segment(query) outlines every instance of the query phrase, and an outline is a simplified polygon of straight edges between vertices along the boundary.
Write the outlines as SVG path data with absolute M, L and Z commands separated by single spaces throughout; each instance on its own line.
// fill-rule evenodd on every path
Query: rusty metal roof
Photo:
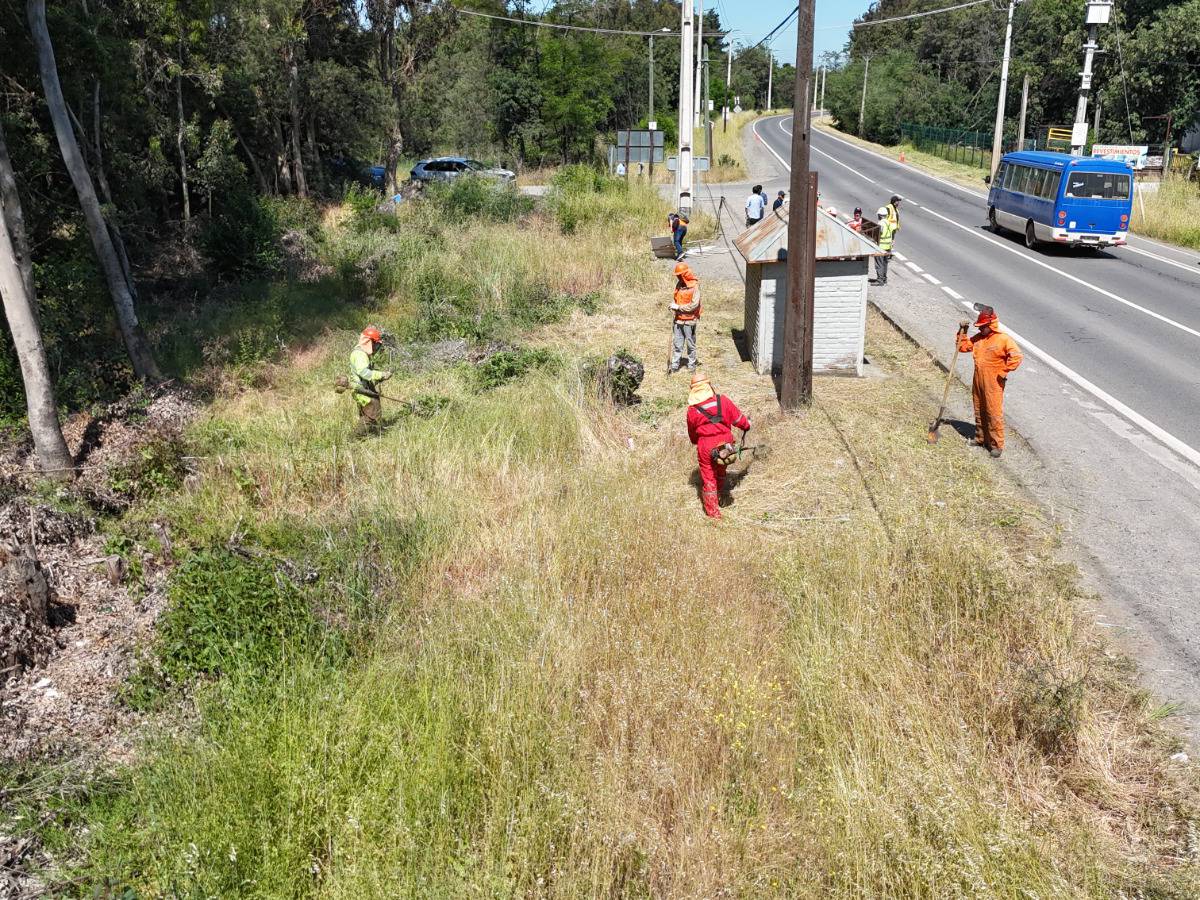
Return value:
M 885 254 L 878 245 L 851 229 L 841 220 L 818 208 L 816 230 L 816 260 L 854 259 Z M 787 248 L 788 207 L 778 210 L 768 211 L 763 220 L 746 230 L 734 240 L 734 245 L 749 264 L 763 264 L 779 261 L 779 250 Z

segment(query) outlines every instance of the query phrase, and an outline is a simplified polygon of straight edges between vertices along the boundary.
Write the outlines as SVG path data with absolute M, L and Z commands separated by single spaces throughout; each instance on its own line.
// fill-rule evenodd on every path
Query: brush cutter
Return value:
M 342 375 L 335 378 L 334 388 L 335 392 L 340 394 L 349 391 L 356 394 L 373 398 L 378 398 L 411 406 L 410 402 L 383 394 L 379 392 L 372 392 L 362 388 L 351 385 L 347 376 Z
M 958 355 L 958 335 L 965 333 L 970 324 L 964 319 L 960 324 L 960 328 L 955 337 L 955 343 L 951 360 L 951 364 L 948 369 L 941 405 L 934 420 L 929 427 L 927 435 L 927 442 L 933 444 L 939 440 L 939 429 L 948 400 L 948 395 L 951 383 L 953 379 Z

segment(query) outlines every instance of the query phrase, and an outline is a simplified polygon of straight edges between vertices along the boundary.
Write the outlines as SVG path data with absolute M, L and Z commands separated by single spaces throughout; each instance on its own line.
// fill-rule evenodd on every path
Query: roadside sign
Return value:
M 1134 169 L 1141 169 L 1149 165 L 1148 158 L 1149 147 L 1145 145 L 1110 145 L 1094 144 L 1091 149 L 1091 157 L 1116 160 L 1128 162 Z
M 710 158 L 696 155 L 693 159 L 693 169 L 698 172 L 710 170 Z M 667 170 L 673 172 L 678 170 L 678 158 L 674 156 L 666 158 Z
M 1071 147 L 1083 147 L 1087 142 L 1089 128 L 1087 121 L 1083 122 L 1078 122 L 1073 125 L 1071 136 Z
M 617 130 L 617 157 L 627 163 L 637 163 L 662 162 L 664 158 L 664 147 L 665 137 L 662 131 L 647 129 L 643 130 Z

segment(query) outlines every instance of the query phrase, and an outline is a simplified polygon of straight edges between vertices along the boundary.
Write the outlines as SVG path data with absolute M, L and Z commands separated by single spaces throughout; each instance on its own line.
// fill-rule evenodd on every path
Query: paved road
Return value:
M 811 164 L 819 173 L 822 202 L 846 213 L 858 204 L 870 215 L 895 192 L 906 198 L 892 271 L 901 276 L 872 291 L 872 300 L 943 359 L 956 321 L 971 301 L 992 305 L 1027 353 L 1027 363 L 1009 385 L 1009 421 L 1025 440 L 1004 464 L 1063 522 L 1068 545 L 1103 598 L 1097 605 L 1098 622 L 1113 627 L 1143 666 L 1146 681 L 1162 696 L 1183 702 L 1190 715 L 1186 730 L 1200 736 L 1200 255 L 1134 236 L 1128 247 L 1087 255 L 1056 246 L 1030 252 L 1018 235 L 993 235 L 985 228 L 985 197 L 814 129 Z M 790 116 L 756 122 L 755 135 L 774 154 L 779 173 L 790 158 Z

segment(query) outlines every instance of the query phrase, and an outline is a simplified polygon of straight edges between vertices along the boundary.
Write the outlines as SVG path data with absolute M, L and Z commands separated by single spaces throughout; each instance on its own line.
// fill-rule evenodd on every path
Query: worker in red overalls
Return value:
M 732 428 L 738 428 L 745 434 L 751 427 L 750 421 L 728 397 L 715 393 L 707 376 L 697 371 L 692 378 L 688 398 L 687 422 L 689 437 L 696 446 L 701 481 L 702 499 L 705 514 L 712 518 L 721 518 L 719 499 L 725 488 L 726 465 L 736 459 L 737 450 L 733 443 Z

